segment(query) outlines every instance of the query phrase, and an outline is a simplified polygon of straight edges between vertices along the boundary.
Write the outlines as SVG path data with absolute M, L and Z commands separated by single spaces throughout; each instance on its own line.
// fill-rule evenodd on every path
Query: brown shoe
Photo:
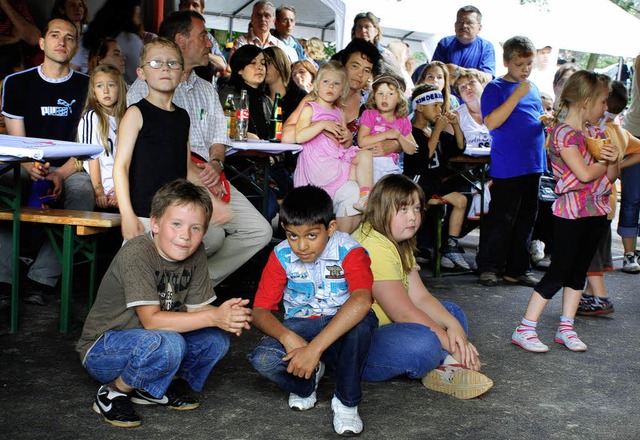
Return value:
M 538 284 L 540 280 L 535 277 L 530 271 L 524 274 L 517 277 L 510 276 L 506 275 L 503 275 L 503 279 L 508 283 L 513 284 L 518 284 L 530 287 L 534 287 Z
M 491 287 L 496 286 L 497 286 L 498 283 L 496 274 L 493 272 L 482 272 L 479 277 L 479 278 L 478 282 L 483 285 Z

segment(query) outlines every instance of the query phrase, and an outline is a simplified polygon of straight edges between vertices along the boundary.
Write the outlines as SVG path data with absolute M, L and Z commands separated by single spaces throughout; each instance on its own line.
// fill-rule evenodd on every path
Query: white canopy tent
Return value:
M 640 21 L 608 0 L 542 0 L 542 5 L 532 4 L 521 5 L 519 0 L 455 0 L 451 1 L 407 0 L 286 0 L 285 3 L 293 5 L 297 12 L 296 36 L 303 38 L 318 37 L 326 41 L 336 41 L 337 47 L 342 48 L 349 41 L 353 18 L 359 12 L 370 11 L 380 17 L 384 36 L 383 44 L 394 39 L 402 39 L 412 46 L 413 51 L 421 49 L 430 56 L 441 36 L 452 35 L 456 12 L 461 6 L 472 4 L 479 8 L 483 15 L 483 28 L 480 35 L 493 42 L 499 52 L 499 44 L 514 35 L 524 35 L 530 37 L 538 47 L 549 45 L 556 49 L 565 49 L 634 58 L 640 51 Z M 244 0 L 207 1 L 206 6 L 207 25 L 211 28 L 246 32 L 254 1 Z

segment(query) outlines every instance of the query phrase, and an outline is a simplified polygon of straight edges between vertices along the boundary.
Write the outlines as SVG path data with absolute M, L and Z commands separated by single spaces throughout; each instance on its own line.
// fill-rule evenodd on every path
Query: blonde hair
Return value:
M 184 59 L 180 47 L 173 40 L 163 37 L 159 37 L 144 45 L 140 53 L 139 60 L 139 67 L 142 67 L 147 62 L 146 60 L 148 53 L 152 47 L 158 46 L 173 49 L 176 53 L 178 60 L 184 69 Z
M 387 84 L 391 89 L 395 91 L 398 97 L 398 102 L 393 114 L 399 118 L 403 118 L 409 116 L 409 108 L 407 100 L 404 95 L 405 90 L 402 83 L 395 77 L 387 74 L 379 77 L 373 81 L 371 93 L 369 95 L 365 106 L 369 109 L 377 109 L 375 101 L 375 94 L 378 88 L 383 84 Z
M 346 99 L 349 89 L 346 72 L 343 66 L 337 61 L 332 60 L 324 64 L 320 67 L 313 83 L 314 88 L 309 94 L 312 101 L 317 100 L 319 96 L 317 91 L 319 90 L 319 85 L 325 73 L 329 71 L 339 75 L 342 82 L 342 91 L 337 100 L 333 103 L 337 107 L 341 107 L 344 100 Z
M 118 126 L 127 108 L 126 96 L 127 92 L 126 85 L 123 76 L 118 68 L 109 64 L 99 65 L 91 72 L 88 91 L 82 115 L 83 116 L 90 111 L 94 111 L 98 120 L 98 130 L 102 144 L 108 154 L 112 154 L 111 148 L 108 141 L 109 129 L 109 112 L 98 100 L 95 93 L 95 79 L 98 73 L 103 73 L 107 75 L 115 81 L 118 89 L 118 100 L 113 106 L 113 115 Z
M 311 37 L 313 38 L 308 39 L 305 46 L 306 51 L 309 57 L 315 60 L 325 61 L 326 57 L 324 42 L 320 39 L 315 37 Z
M 362 222 L 363 226 L 362 231 L 365 236 L 372 229 L 388 238 L 395 246 L 399 253 L 403 270 L 408 274 L 414 267 L 414 254 L 417 249 L 417 239 L 416 235 L 399 243 L 395 242 L 392 237 L 391 224 L 393 218 L 401 208 L 410 205 L 413 201 L 413 196 L 417 194 L 420 205 L 424 208 L 424 193 L 421 187 L 412 180 L 401 174 L 389 174 L 380 179 L 373 187 L 370 193 L 367 205 L 364 212 Z
M 486 81 L 485 77 L 480 74 L 478 70 L 472 69 L 459 69 L 459 75 L 454 80 L 452 86 L 457 93 L 460 94 L 459 85 L 463 80 L 467 79 L 471 79 L 475 80 L 480 83 L 484 87 L 486 85 Z
M 585 70 L 580 70 L 575 72 L 569 77 L 564 85 L 560 96 L 558 108 L 554 115 L 551 126 L 555 127 L 558 124 L 559 120 L 564 118 L 567 112 L 574 106 L 579 106 L 591 101 L 595 101 L 601 95 L 606 93 L 608 95 L 611 89 L 611 79 L 606 75 Z M 551 135 L 546 139 L 546 147 L 550 147 Z
M 428 73 L 429 69 L 438 68 L 442 69 L 444 80 L 444 85 L 441 91 L 444 100 L 443 105 L 443 112 L 448 112 L 450 109 L 450 90 L 451 82 L 448 69 L 444 63 L 440 61 L 432 61 L 426 65 L 421 74 L 418 81 L 417 80 L 416 86 L 422 84 L 426 82 L 426 77 Z

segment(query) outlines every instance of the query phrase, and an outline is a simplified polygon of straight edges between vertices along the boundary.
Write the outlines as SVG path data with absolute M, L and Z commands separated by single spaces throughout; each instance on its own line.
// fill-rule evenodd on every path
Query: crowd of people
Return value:
M 216 363 L 228 352 L 231 333 L 239 336 L 253 325 L 266 335 L 248 357 L 254 369 L 288 393 L 289 408 L 304 412 L 316 406 L 318 384 L 327 370 L 336 376 L 331 404 L 334 430 L 341 435 L 358 435 L 364 428 L 358 412 L 362 381 L 384 381 L 399 376 L 420 379 L 427 388 L 463 399 L 475 398 L 490 389 L 494 382 L 480 372 L 480 354 L 469 340 L 466 313 L 456 304 L 438 301 L 425 286 L 418 266 L 433 245 L 434 226 L 424 214 L 430 206 L 445 205 L 441 264 L 448 269 L 469 271 L 474 266 L 458 242 L 465 233 L 471 195 L 467 184 L 447 163 L 470 148 L 490 152 L 490 209 L 484 219 L 477 258 L 478 282 L 492 288 L 501 280 L 534 288 L 523 318 L 510 340 L 530 353 L 550 350 L 536 335 L 537 322 L 551 298 L 562 288 L 562 313 L 554 341 L 575 352 L 588 349 L 573 327 L 576 314 L 591 316 L 614 312 L 604 281 L 604 272 L 611 269 L 611 217 L 616 199 L 614 182 L 621 175 L 624 187 L 618 233 L 624 238 L 623 272 L 640 273 L 634 245 L 638 232 L 640 139 L 640 83 L 633 77 L 630 109 L 619 124 L 627 103 L 627 88 L 603 75 L 563 64 L 552 79 L 545 61 L 551 47 L 536 48 L 526 36 L 511 37 L 503 45 L 504 76 L 496 77 L 494 47 L 479 36 L 483 15 L 474 5 L 458 10 L 453 35 L 441 39 L 430 61 L 416 68 L 403 41 L 382 45 L 380 19 L 370 11 L 354 16 L 351 41 L 328 60 L 321 40 L 295 38 L 296 8 L 264 1 L 254 3 L 248 33 L 236 38 L 227 57 L 204 25 L 205 0 L 180 0 L 179 9 L 165 17 L 156 35 L 143 29 L 140 0 L 108 0 L 91 20 L 85 0 L 57 0 L 41 34 L 22 0 L 0 0 L 0 53 L 6 61 L 1 110 L 7 134 L 96 144 L 105 147 L 98 159 L 23 163 L 22 178 L 26 195 L 31 181 L 48 181 L 55 207 L 88 211 L 105 210 L 121 213 L 123 245 L 107 270 L 77 346 L 85 369 L 101 384 L 92 407 L 108 424 L 132 428 L 142 423 L 131 403 L 191 410 L 200 402 L 181 393 L 183 382 L 199 392 Z M 269 254 L 250 309 L 248 299 L 232 298 L 214 307 L 214 288 L 270 243 L 274 229 L 243 193 L 227 180 L 225 154 L 231 143 L 222 103 L 246 93 L 249 107 L 248 137 L 270 140 L 273 104 L 279 100 L 283 117 L 282 142 L 302 144 L 301 154 L 283 166 L 279 228 L 283 239 Z M 44 306 L 51 301 L 61 270 L 52 245 L 44 238 L 21 293 L 24 302 Z M 11 231 L 0 228 L 0 309 L 9 307 Z M 554 256 L 541 281 L 531 269 L 545 258 L 544 251 Z M 546 69 L 535 81 L 530 80 L 536 61 Z M 553 190 L 541 197 L 541 182 L 551 182 Z M 276 313 L 282 303 L 284 319 Z

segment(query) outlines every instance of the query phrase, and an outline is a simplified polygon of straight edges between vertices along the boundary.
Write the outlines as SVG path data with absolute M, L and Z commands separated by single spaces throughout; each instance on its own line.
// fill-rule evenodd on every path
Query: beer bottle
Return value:
M 275 142 L 280 142 L 282 137 L 282 110 L 280 102 L 281 98 L 280 93 L 276 93 L 273 106 L 270 122 L 270 135 L 269 140 Z
M 228 136 L 233 139 L 235 134 L 235 113 L 236 111 L 233 98 L 234 98 L 234 94 L 228 94 L 227 98 L 223 108 L 227 127 Z

